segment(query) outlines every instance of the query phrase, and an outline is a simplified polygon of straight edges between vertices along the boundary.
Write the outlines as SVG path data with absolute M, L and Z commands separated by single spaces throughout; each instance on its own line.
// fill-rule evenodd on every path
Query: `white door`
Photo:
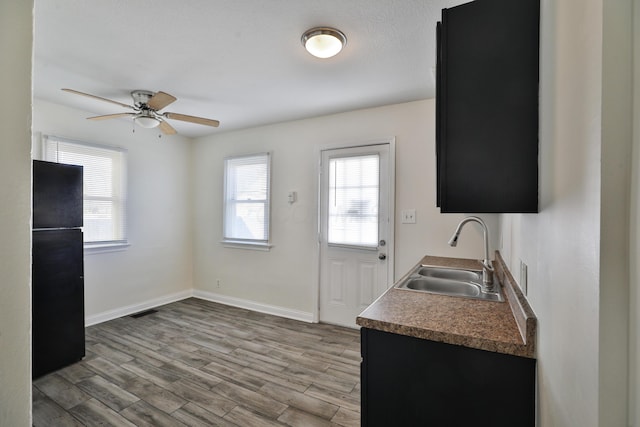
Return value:
M 324 322 L 356 328 L 355 318 L 381 294 L 385 291 L 392 281 L 389 276 L 389 258 L 393 253 L 389 237 L 390 227 L 390 183 L 389 144 L 365 146 L 322 151 L 320 186 L 320 300 L 319 319 Z

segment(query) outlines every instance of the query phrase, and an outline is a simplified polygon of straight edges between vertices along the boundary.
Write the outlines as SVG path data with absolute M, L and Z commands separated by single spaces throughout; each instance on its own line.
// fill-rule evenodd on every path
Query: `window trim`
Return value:
M 229 156 L 225 157 L 223 161 L 223 204 L 222 239 L 220 242 L 223 246 L 228 248 L 245 249 L 264 251 L 269 251 L 273 246 L 271 243 L 271 159 L 272 157 L 271 152 L 259 152 L 250 154 Z M 266 207 L 265 211 L 267 218 L 265 229 L 267 234 L 266 239 L 243 239 L 226 237 L 227 221 L 227 207 L 228 161 L 245 158 L 258 157 L 260 156 L 266 156 L 266 164 L 267 168 L 266 181 L 266 199 L 264 203 Z
M 121 173 L 119 177 L 120 185 L 120 198 L 116 201 L 122 205 L 122 217 L 121 219 L 124 223 L 123 230 L 124 238 L 120 239 L 96 241 L 87 242 L 83 240 L 83 245 L 85 252 L 89 254 L 94 253 L 111 252 L 125 250 L 130 246 L 128 228 L 128 212 L 127 207 L 128 201 L 127 182 L 128 176 L 127 172 L 128 154 L 128 150 L 122 147 L 96 143 L 62 137 L 54 135 L 42 135 L 41 140 L 41 156 L 42 160 L 59 163 L 58 154 L 59 150 L 56 148 L 56 159 L 47 159 L 47 147 L 48 141 L 65 143 L 104 150 L 121 153 L 122 157 Z M 83 203 L 87 199 L 83 191 Z M 96 200 L 95 197 L 88 200 Z
M 270 243 L 256 243 L 252 241 L 233 240 L 227 239 L 229 240 L 221 240 L 220 242 L 224 247 L 228 248 L 243 249 L 247 249 L 261 251 L 268 251 L 274 246 Z
M 132 244 L 128 241 L 115 241 L 111 242 L 102 242 L 98 243 L 94 242 L 84 244 L 84 251 L 85 255 L 89 255 L 93 254 L 115 252 L 123 251 L 129 248 Z

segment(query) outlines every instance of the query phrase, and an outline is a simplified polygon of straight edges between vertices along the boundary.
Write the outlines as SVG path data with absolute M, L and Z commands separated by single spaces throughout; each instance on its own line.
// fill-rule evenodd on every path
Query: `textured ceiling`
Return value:
M 35 0 L 34 70 L 34 97 L 87 111 L 88 115 L 117 113 L 123 111 L 118 106 L 63 92 L 61 88 L 71 88 L 128 104 L 132 103 L 129 92 L 135 89 L 168 92 L 179 99 L 165 110 L 221 120 L 220 128 L 213 128 L 174 121 L 169 122 L 183 135 L 194 137 L 236 129 L 363 108 L 434 97 L 435 27 L 442 8 L 464 3 L 469 0 L 179 0 Z M 326 60 L 314 58 L 305 51 L 300 41 L 303 31 L 316 26 L 333 26 L 344 32 L 349 40 L 339 56 Z

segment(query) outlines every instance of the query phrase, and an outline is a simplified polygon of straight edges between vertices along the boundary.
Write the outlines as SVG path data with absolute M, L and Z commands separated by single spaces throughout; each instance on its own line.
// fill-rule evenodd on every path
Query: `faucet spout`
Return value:
M 493 290 L 493 276 L 494 270 L 489 257 L 489 235 L 488 228 L 481 218 L 474 216 L 469 216 L 460 221 L 454 233 L 448 242 L 449 246 L 456 247 L 459 236 L 464 225 L 470 222 L 475 222 L 481 225 L 483 231 L 484 251 L 484 259 L 482 260 L 483 268 L 483 283 L 487 291 Z

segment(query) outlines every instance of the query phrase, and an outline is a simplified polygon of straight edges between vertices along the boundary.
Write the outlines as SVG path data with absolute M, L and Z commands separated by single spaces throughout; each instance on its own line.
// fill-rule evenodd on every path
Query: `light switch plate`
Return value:
M 410 209 L 406 210 L 402 210 L 401 215 L 403 224 L 415 224 L 416 222 L 416 210 L 414 209 Z

